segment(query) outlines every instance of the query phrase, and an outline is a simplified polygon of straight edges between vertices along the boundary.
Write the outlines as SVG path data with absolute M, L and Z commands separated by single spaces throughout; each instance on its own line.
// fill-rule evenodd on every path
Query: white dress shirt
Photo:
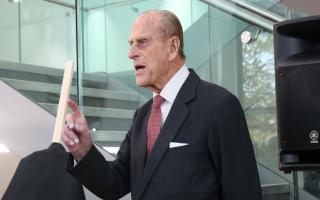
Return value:
M 170 111 L 174 101 L 180 89 L 190 73 L 186 65 L 184 64 L 176 73 L 167 83 L 162 90 L 159 95 L 163 97 L 165 100 L 165 101 L 161 106 L 162 119 L 162 123 L 163 125 Z M 158 94 L 154 93 L 153 92 L 153 97 Z

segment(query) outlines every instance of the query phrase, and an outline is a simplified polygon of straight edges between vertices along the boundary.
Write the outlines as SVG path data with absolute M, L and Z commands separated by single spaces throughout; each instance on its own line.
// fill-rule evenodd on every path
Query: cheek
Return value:
M 158 66 L 157 66 L 159 62 L 157 58 L 154 56 L 152 55 L 148 55 L 150 56 L 146 57 L 147 65 L 147 71 L 149 76 L 150 74 L 150 76 L 156 72 Z
M 159 75 L 160 76 L 161 76 L 165 70 L 165 65 L 166 67 L 168 57 L 165 55 L 167 55 L 165 51 L 162 51 L 162 48 L 157 48 L 159 49 L 154 49 L 153 51 L 145 52 L 144 56 L 147 64 L 147 67 L 148 79 L 157 79 Z

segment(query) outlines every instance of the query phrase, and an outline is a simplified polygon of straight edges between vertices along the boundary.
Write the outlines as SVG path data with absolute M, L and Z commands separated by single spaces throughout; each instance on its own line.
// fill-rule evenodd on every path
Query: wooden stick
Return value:
M 74 61 L 68 61 L 65 63 L 65 67 L 61 90 L 59 101 L 56 118 L 53 137 L 52 142 L 62 143 L 61 142 L 61 133 L 62 133 L 65 122 L 65 118 L 67 109 L 67 101 L 69 97 L 71 86 L 73 74 Z

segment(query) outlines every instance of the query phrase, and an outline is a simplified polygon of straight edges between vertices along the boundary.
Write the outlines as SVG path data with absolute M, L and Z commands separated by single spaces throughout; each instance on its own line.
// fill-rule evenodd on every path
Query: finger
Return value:
M 69 107 L 71 108 L 73 112 L 77 114 L 81 114 L 81 111 L 78 106 L 76 102 L 71 99 L 68 99 L 68 103 L 67 101 Z
M 67 127 L 66 126 L 67 131 L 66 129 L 65 135 L 70 139 L 76 144 L 80 143 L 79 142 L 79 139 L 75 132 Z
M 65 146 L 72 147 L 74 144 L 74 142 L 64 134 L 62 134 L 61 137 L 62 141 L 67 145 Z
M 69 128 L 72 129 L 75 127 L 75 118 L 73 114 L 72 113 L 68 113 L 66 116 L 66 121 Z
M 61 134 L 61 138 L 64 143 L 69 147 L 72 147 L 74 145 L 74 141 L 67 136 L 66 132 L 68 132 L 67 126 L 64 126 L 63 133 Z
M 64 134 L 69 140 L 67 141 L 69 145 L 74 146 L 72 145 L 77 144 L 79 143 L 79 139 L 75 133 L 71 130 L 67 127 L 69 126 L 65 126 L 64 129 Z

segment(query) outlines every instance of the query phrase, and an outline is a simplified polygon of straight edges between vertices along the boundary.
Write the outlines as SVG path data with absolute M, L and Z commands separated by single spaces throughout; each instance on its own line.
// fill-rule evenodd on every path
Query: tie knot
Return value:
M 153 98 L 153 102 L 152 107 L 155 108 L 159 108 L 161 105 L 165 100 L 162 96 L 158 95 L 157 95 Z

